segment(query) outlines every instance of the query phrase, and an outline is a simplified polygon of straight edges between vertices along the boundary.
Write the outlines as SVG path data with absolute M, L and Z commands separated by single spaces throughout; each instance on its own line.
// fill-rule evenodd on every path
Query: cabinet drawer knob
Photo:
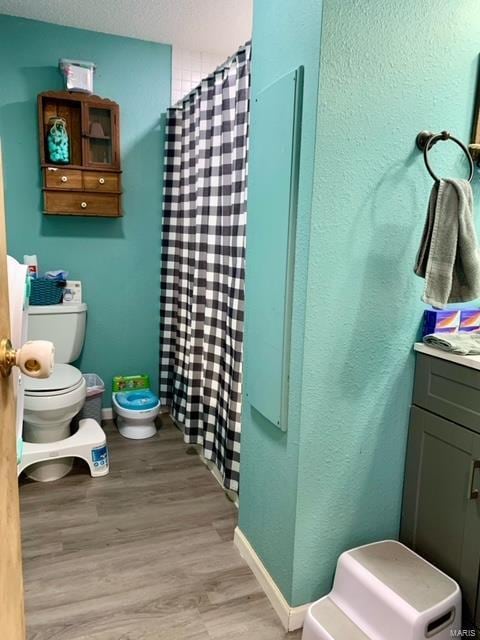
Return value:
M 68 177 L 66 176 L 62 176 L 61 179 L 62 182 L 65 183 L 68 181 Z
M 105 182 L 105 178 L 101 177 L 98 180 L 99 183 L 103 185 Z
M 87 208 L 87 202 L 83 201 L 82 203 L 81 201 L 81 206 L 83 209 Z

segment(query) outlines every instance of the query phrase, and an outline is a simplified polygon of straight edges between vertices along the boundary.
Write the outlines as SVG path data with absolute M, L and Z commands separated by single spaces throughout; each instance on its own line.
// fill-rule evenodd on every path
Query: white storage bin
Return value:
M 95 69 L 95 64 L 91 62 L 66 59 L 59 59 L 59 67 L 65 79 L 65 88 L 69 91 L 76 91 L 90 94 L 93 93 L 93 77 Z

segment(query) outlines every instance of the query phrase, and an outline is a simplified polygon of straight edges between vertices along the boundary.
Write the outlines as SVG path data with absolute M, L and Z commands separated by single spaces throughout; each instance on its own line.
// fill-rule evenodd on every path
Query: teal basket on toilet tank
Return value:
M 30 280 L 29 304 L 35 306 L 40 306 L 58 304 L 62 303 L 63 294 L 66 281 L 62 280 L 52 280 L 44 278 L 35 278 Z

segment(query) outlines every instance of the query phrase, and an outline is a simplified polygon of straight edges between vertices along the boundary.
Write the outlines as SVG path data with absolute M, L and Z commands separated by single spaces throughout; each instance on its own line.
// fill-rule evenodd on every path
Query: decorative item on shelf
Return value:
M 93 138 L 104 139 L 110 139 L 110 137 L 105 135 L 102 125 L 98 122 L 92 122 L 90 126 L 90 129 L 89 136 Z
M 53 117 L 49 119 L 48 149 L 51 162 L 57 164 L 69 164 L 70 160 L 69 141 L 65 119 L 60 117 Z

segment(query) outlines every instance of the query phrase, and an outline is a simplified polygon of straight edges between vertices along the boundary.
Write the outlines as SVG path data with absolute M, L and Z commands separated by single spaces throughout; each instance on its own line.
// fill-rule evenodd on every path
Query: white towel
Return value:
M 445 333 L 431 334 L 424 336 L 423 341 L 429 346 L 459 355 L 475 355 L 480 354 L 480 333 L 476 332 L 467 332 L 463 333 L 449 334 Z

